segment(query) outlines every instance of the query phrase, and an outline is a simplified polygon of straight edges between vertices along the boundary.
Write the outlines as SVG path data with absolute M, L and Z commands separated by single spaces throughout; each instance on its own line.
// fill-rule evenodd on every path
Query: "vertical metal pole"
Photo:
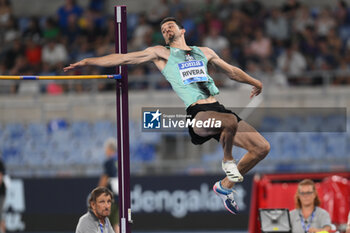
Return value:
M 127 65 L 117 67 L 116 73 L 121 74 L 122 78 L 116 81 L 116 97 L 117 129 L 118 159 L 118 177 L 119 181 L 118 185 L 119 189 L 119 207 L 120 229 L 120 233 L 130 233 L 131 231 L 129 224 L 131 221 L 130 194 L 130 167 L 129 144 L 129 126 L 128 103 L 128 88 Z M 116 53 L 127 53 L 127 26 L 126 22 L 127 18 L 126 6 L 115 6 L 115 48 Z

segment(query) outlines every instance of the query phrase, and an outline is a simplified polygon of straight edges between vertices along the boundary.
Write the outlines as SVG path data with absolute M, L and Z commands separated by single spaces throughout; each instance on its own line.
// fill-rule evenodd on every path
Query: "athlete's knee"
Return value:
M 266 157 L 270 150 L 270 145 L 268 141 L 264 140 L 258 143 L 252 148 L 251 148 L 250 152 L 255 156 L 255 159 L 259 160 L 259 161 L 264 159 Z
M 260 160 L 264 159 L 266 157 L 270 150 L 270 143 L 268 141 L 264 140 L 263 141 L 259 143 L 257 150 L 258 153 L 257 154 Z

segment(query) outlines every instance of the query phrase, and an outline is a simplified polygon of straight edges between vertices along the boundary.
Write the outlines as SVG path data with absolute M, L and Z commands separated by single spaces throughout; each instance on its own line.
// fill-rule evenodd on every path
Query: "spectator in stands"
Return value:
M 1 158 L 0 160 L 0 233 L 5 233 L 6 231 L 5 221 L 3 217 L 3 209 L 6 193 L 6 186 L 4 181 L 5 173 L 5 166 Z
M 93 20 L 93 22 L 98 28 L 102 28 L 104 26 L 106 18 L 105 18 L 103 10 L 105 6 L 104 0 L 91 0 L 89 6 L 88 11 L 90 15 L 90 16 Z
M 63 44 L 59 43 L 54 39 L 50 39 L 44 46 L 42 50 L 42 61 L 48 63 L 52 68 L 56 69 L 60 67 L 65 64 L 68 60 L 68 53 L 66 48 Z
M 315 23 L 316 29 L 318 36 L 327 36 L 327 35 L 331 29 L 334 29 L 336 25 L 336 22 L 332 16 L 330 10 L 326 8 L 324 8 L 318 16 Z
M 224 32 L 226 37 L 229 38 L 229 41 L 232 49 L 233 47 L 236 51 L 240 49 L 242 40 L 241 29 L 246 23 L 246 18 L 242 12 L 238 10 L 233 10 L 225 26 L 225 28 Z
M 42 34 L 41 28 L 40 28 L 38 19 L 36 17 L 32 17 L 29 22 L 29 24 L 25 31 L 24 30 L 23 37 L 27 39 L 29 39 L 28 38 L 33 40 L 36 44 L 37 43 L 41 42 Z
M 203 46 L 208 47 L 209 47 L 214 50 L 214 51 L 220 55 L 222 50 L 229 47 L 229 41 L 224 37 L 220 35 L 220 30 L 214 27 L 211 27 L 208 36 L 204 37 L 203 42 Z
M 21 34 L 18 25 L 18 19 L 13 16 L 11 16 L 5 28 L 3 35 L 3 40 L 5 44 L 5 45 L 9 44 L 14 40 L 19 38 Z
M 271 61 L 269 60 L 264 60 L 261 65 L 262 73 L 258 76 L 261 78 L 262 82 L 267 84 L 270 86 L 280 86 L 284 87 L 288 85 L 288 82 L 285 75 L 278 71 L 274 69 L 274 67 Z
M 297 50 L 297 45 L 296 43 L 291 41 L 287 41 L 285 44 L 285 50 L 277 59 L 277 69 L 281 72 L 288 76 L 299 78 L 298 77 L 305 71 L 307 67 L 306 68 L 307 65 L 305 57 Z
M 291 19 L 295 16 L 296 12 L 301 6 L 301 4 L 296 0 L 287 0 L 282 6 L 282 12 L 290 19 Z
M 67 42 L 71 45 L 75 43 L 73 42 L 76 42 L 77 37 L 80 35 L 81 31 L 80 27 L 78 25 L 76 15 L 69 15 L 67 19 L 67 26 L 62 32 L 63 36 L 67 39 Z
M 90 193 L 88 201 L 88 212 L 81 216 L 77 225 L 75 233 L 97 232 L 100 233 L 104 232 L 109 233 L 114 233 L 113 228 L 108 218 L 111 213 L 111 206 L 113 202 L 113 194 L 108 188 L 104 187 L 97 187 Z
M 11 5 L 9 0 L 0 0 L 0 35 L 0 45 L 3 41 L 2 35 L 4 35 L 5 28 L 8 24 L 12 15 L 12 10 Z
M 317 36 L 316 34 L 313 26 L 309 25 L 301 32 L 299 40 L 300 46 L 299 45 L 299 50 L 305 57 L 307 61 L 308 66 L 311 71 L 314 67 L 314 64 L 315 58 L 319 53 L 319 49 L 317 45 Z
M 291 24 L 292 22 L 292 27 L 293 33 L 302 33 L 307 27 L 311 27 L 314 26 L 314 19 L 311 17 L 310 10 L 307 6 L 301 6 L 296 13 L 296 17 L 293 18 Z
M 336 56 L 338 56 L 338 54 L 333 54 L 331 49 L 328 43 L 327 42 L 326 38 L 322 38 L 317 42 L 319 51 L 316 57 L 314 62 L 315 64 L 315 68 L 318 70 L 331 70 L 337 68 L 338 64 L 338 61 Z
M 338 68 L 338 70 L 343 73 L 341 73 L 334 78 L 333 83 L 333 84 L 338 85 L 349 85 L 350 83 L 350 68 L 347 62 L 343 59 L 340 60 L 340 64 Z
M 205 0 L 201 3 L 203 4 L 200 4 L 198 13 L 200 14 L 204 14 L 208 12 L 211 13 L 213 13 L 217 12 L 218 8 L 218 3 L 217 5 L 216 1 L 212 0 Z
M 47 18 L 45 24 L 43 31 L 43 37 L 48 40 L 51 39 L 57 39 L 60 34 L 60 30 L 58 26 L 57 27 L 57 22 L 52 18 Z
M 319 207 L 320 203 L 320 199 L 319 199 L 315 184 L 312 180 L 308 179 L 303 179 L 298 185 L 297 191 L 295 195 L 295 203 L 296 209 L 292 210 L 290 214 L 292 229 L 292 233 L 308 232 L 313 233 L 323 231 L 327 231 L 331 230 L 331 220 L 329 215 L 327 211 Z
M 76 52 L 75 50 L 75 59 L 81 60 L 89 57 L 93 57 L 95 55 L 90 43 L 88 43 L 87 38 L 83 37 L 82 36 L 79 40 L 79 43 L 77 44 L 78 48 Z
M 24 55 L 20 55 L 16 58 L 15 63 L 15 64 L 10 71 L 11 76 L 12 75 L 23 74 L 30 74 L 31 72 L 31 67 L 28 61 Z
M 182 1 L 183 0 L 172 0 L 169 7 L 170 11 L 170 14 L 175 16 L 175 15 L 179 14 L 177 13 L 184 10 L 186 6 Z
M 242 2 L 240 8 L 243 13 L 252 18 L 254 18 L 259 17 L 263 9 L 263 7 L 260 1 L 254 0 L 245 0 L 243 1 Z
M 39 67 L 41 63 L 41 60 L 42 50 L 39 44 L 31 37 L 29 39 L 28 37 L 26 41 L 25 54 L 27 59 L 30 65 L 32 65 L 33 68 L 35 68 L 35 72 L 40 72 Z
M 338 0 L 336 8 L 334 12 L 334 16 L 337 22 L 338 29 L 340 38 L 344 41 L 348 40 L 350 37 L 350 9 L 349 9 L 347 4 L 346 1 L 342 0 Z
M 261 72 L 261 68 L 258 63 L 251 59 L 247 61 L 246 67 L 246 71 L 249 75 L 254 76 L 258 76 Z
M 114 47 L 115 41 L 115 29 L 114 18 L 110 17 L 107 21 L 107 25 L 105 30 L 105 34 L 107 35 L 104 35 L 105 43 L 108 43 L 113 44 Z
M 217 14 L 219 18 L 221 21 L 225 21 L 229 19 L 230 16 L 232 11 L 233 11 L 234 7 L 231 1 L 227 0 L 221 0 L 219 5 L 218 6 Z
M 189 44 L 196 44 L 199 39 L 197 25 L 194 18 L 189 14 L 189 12 L 188 8 L 187 8 L 182 11 L 178 13 L 182 14 L 183 21 L 183 25 L 186 30 L 186 40 L 188 40 Z
M 224 48 L 221 52 L 221 55 L 223 56 L 221 56 L 224 61 L 230 64 L 234 64 L 237 65 L 237 61 L 234 60 L 232 56 L 232 49 L 231 51 L 230 47 L 228 47 Z
M 83 16 L 81 20 L 80 19 L 81 34 L 82 35 L 87 38 L 89 43 L 94 43 L 98 37 L 102 32 L 102 28 L 100 28 L 94 23 L 94 19 L 91 14 L 88 13 L 90 12 L 86 12 Z
M 151 8 L 147 13 L 149 21 L 153 26 L 157 26 L 160 22 L 162 18 L 167 17 L 165 16 L 169 14 L 168 0 L 158 0 L 158 3 Z
M 205 13 L 204 11 L 204 16 L 203 18 L 198 25 L 198 28 L 199 34 L 202 38 L 202 40 L 205 40 L 205 37 L 210 36 L 210 33 L 211 35 L 213 29 L 217 31 L 219 35 L 222 31 L 223 27 L 223 23 L 218 19 L 214 13 L 210 11 L 206 11 Z
M 249 47 L 251 51 L 251 55 L 261 61 L 261 60 L 268 59 L 271 57 L 272 53 L 272 46 L 270 38 L 266 37 L 264 34 L 262 29 L 258 28 L 259 29 L 256 29 L 254 33 L 255 37 L 254 38 L 251 42 L 249 46 Z
M 341 55 L 342 55 L 343 51 L 343 44 L 341 39 L 337 33 L 336 29 L 332 28 L 329 32 L 326 37 L 327 42 L 334 56 Z
M 102 12 L 104 10 L 105 6 L 105 0 L 90 0 L 89 5 L 89 9 L 90 9 L 97 12 Z
M 270 17 L 267 18 L 265 22 L 266 34 L 274 40 L 285 40 L 289 38 L 289 25 L 285 17 L 280 11 L 278 8 L 273 8 L 275 9 L 272 9 Z
M 346 1 L 342 0 L 338 0 L 336 4 L 337 5 L 334 12 L 334 15 L 338 23 L 338 25 L 349 25 L 350 21 L 350 13 Z
M 249 36 L 253 36 L 253 33 L 256 28 L 259 28 L 264 26 L 264 17 L 265 11 L 263 6 L 260 1 L 254 0 L 244 0 L 246 1 L 242 1 L 241 8 L 242 13 L 245 17 L 246 22 L 245 26 L 240 29 L 245 33 L 245 34 Z
M 9 21 L 10 17 L 12 14 L 12 9 L 11 4 L 9 0 L 0 0 L 0 26 L 4 26 Z
M 117 201 L 118 201 L 117 197 L 118 193 L 117 162 L 117 150 L 116 139 L 114 138 L 111 138 L 107 139 L 104 145 L 106 159 L 103 165 L 104 169 L 103 173 L 100 178 L 99 182 L 99 186 L 103 187 L 107 187 L 111 190 L 113 191 L 114 195 L 115 198 L 111 208 L 111 214 L 109 217 L 111 223 L 116 233 L 119 233 L 119 212 L 118 205 Z
M 78 20 L 82 15 L 83 13 L 83 9 L 79 6 L 77 5 L 75 0 L 65 0 L 65 4 L 61 7 L 59 8 L 57 12 L 58 22 L 61 29 L 63 29 L 67 28 L 68 24 L 68 19 L 70 15 L 75 15 Z
M 18 38 L 11 43 L 11 47 L 5 52 L 5 56 L 6 58 L 4 62 L 5 66 L 7 70 L 11 70 L 15 65 L 17 57 L 24 54 L 24 47 L 22 43 L 22 40 Z
M 144 14 L 140 14 L 138 20 L 138 24 L 135 29 L 133 33 L 133 35 L 131 43 L 131 48 L 134 50 L 138 50 L 146 48 L 145 42 L 145 38 L 151 31 L 152 33 L 152 28 L 150 24 L 148 24 L 147 20 L 147 16 Z

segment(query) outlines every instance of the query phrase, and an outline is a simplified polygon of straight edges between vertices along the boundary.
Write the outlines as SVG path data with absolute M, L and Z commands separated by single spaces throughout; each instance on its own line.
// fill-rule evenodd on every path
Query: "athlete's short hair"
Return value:
M 182 24 L 174 17 L 167 17 L 163 19 L 160 24 L 160 26 L 161 28 L 163 24 L 167 22 L 172 21 L 176 23 L 180 29 L 183 29 L 184 28 Z

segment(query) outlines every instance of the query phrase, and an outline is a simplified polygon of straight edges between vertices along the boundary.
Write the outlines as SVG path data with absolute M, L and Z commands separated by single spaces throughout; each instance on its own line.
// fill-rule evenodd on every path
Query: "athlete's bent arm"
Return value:
M 134 52 L 123 54 L 112 54 L 100 57 L 97 57 L 87 58 L 72 64 L 64 68 L 65 72 L 72 69 L 79 67 L 90 65 L 100 66 L 105 67 L 109 67 L 121 65 L 134 64 L 140 64 L 145 62 L 152 61 L 158 58 L 158 50 L 161 49 L 158 45 L 154 47 L 150 47 L 142 51 Z
M 201 47 L 202 50 L 207 57 L 209 62 L 222 69 L 229 78 L 236 81 L 249 84 L 253 86 L 253 89 L 251 93 L 251 97 L 256 96 L 260 94 L 262 90 L 262 83 L 258 80 L 252 77 L 239 68 L 231 65 L 226 62 L 217 55 L 212 49 L 205 47 Z

